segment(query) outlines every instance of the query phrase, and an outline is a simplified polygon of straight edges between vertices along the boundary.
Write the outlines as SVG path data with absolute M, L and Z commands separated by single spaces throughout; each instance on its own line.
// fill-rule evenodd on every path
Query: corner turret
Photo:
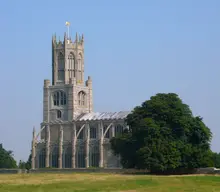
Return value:
M 86 86 L 90 88 L 92 88 L 92 81 L 91 76 L 88 76 L 88 78 L 86 82 Z

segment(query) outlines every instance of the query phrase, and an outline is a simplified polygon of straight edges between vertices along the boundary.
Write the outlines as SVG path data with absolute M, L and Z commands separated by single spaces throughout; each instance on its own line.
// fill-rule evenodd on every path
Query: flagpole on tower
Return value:
M 70 22 L 67 21 L 65 24 L 67 27 L 67 39 L 69 39 L 69 30 Z

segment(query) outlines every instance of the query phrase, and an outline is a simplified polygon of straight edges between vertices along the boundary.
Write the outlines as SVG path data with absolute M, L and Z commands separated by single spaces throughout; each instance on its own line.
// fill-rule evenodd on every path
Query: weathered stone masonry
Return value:
M 122 132 L 126 126 L 124 121 L 129 112 L 125 111 L 115 112 L 105 112 L 101 113 L 93 112 L 93 101 L 92 80 L 90 75 L 85 83 L 84 81 L 84 37 L 77 34 L 74 42 L 64 34 L 64 42 L 56 41 L 56 35 L 52 39 L 52 86 L 49 80 L 44 80 L 43 109 L 43 121 L 40 129 L 37 135 L 35 129 L 33 130 L 32 151 L 32 169 L 45 167 L 68 168 L 108 167 L 120 167 L 119 158 L 113 155 L 110 146 L 109 140 Z
M 41 134 L 45 134 L 47 138 L 40 140 L 36 137 L 35 130 L 33 132 L 32 163 L 32 169 L 37 168 L 47 167 L 68 168 L 109 167 L 120 167 L 119 158 L 114 156 L 111 151 L 109 142 L 110 138 L 115 136 L 115 134 L 121 134 L 123 130 L 126 125 L 124 125 L 123 117 L 127 115 L 126 111 L 117 113 L 117 114 L 120 119 L 102 120 L 87 120 L 86 122 L 86 117 L 84 116 L 85 120 L 79 120 L 75 122 L 66 122 L 58 123 L 54 122 L 49 124 L 42 124 Z M 58 138 L 51 138 L 50 131 L 58 131 Z M 79 153 L 81 147 L 85 149 L 81 152 L 84 154 L 84 158 L 80 160 L 81 155 Z M 69 164 L 65 159 L 68 155 L 71 156 Z M 70 151 L 65 151 L 68 146 L 72 147 Z M 58 155 L 54 150 L 58 146 Z M 64 139 L 64 134 L 70 136 L 65 138 Z M 41 153 L 45 151 L 45 156 Z M 77 124 L 79 128 L 77 132 Z M 96 158 L 92 157 L 96 154 Z M 35 156 L 35 151 L 37 152 Z M 92 148 L 95 147 L 95 150 Z

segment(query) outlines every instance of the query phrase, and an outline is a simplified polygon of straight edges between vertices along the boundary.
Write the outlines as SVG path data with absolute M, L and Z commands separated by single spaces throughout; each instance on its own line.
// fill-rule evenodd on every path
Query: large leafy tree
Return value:
M 128 168 L 146 168 L 154 172 L 163 172 L 181 169 L 190 169 L 212 165 L 210 145 L 212 135 L 210 130 L 204 123 L 201 117 L 194 117 L 188 105 L 184 104 L 178 96 L 177 94 L 171 93 L 166 94 L 162 93 L 159 93 L 135 108 L 128 116 L 126 120 L 130 129 L 120 136 L 112 139 L 111 142 L 111 147 L 116 155 L 120 155 L 123 167 Z
M 4 149 L 2 144 L 0 144 L 0 168 L 17 168 L 16 162 L 14 158 L 13 159 L 13 155 L 12 151 L 8 151 L 5 149 Z

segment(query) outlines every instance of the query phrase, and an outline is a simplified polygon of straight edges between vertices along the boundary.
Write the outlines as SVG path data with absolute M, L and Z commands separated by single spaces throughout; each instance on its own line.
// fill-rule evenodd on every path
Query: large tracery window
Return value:
M 58 168 L 59 165 L 58 164 L 59 159 L 58 161 L 59 158 L 59 149 L 56 145 L 52 151 L 52 167 L 54 168 Z
M 45 164 L 46 154 L 46 150 L 44 147 L 42 150 L 41 148 L 39 155 L 39 160 L 38 158 L 39 162 L 39 168 L 45 168 L 46 167 Z
M 72 160 L 71 162 L 72 158 L 72 146 L 68 146 L 64 151 L 63 155 L 64 157 L 64 166 L 62 167 L 67 168 L 71 168 L 72 166 Z
M 82 91 L 81 90 L 78 94 L 78 104 L 81 106 L 85 106 L 86 104 L 86 93 Z
M 66 105 L 66 96 L 65 92 L 61 91 L 56 91 L 53 95 L 53 103 L 55 106 Z

